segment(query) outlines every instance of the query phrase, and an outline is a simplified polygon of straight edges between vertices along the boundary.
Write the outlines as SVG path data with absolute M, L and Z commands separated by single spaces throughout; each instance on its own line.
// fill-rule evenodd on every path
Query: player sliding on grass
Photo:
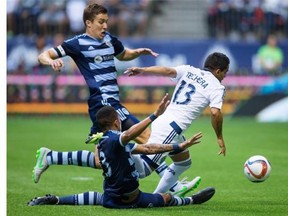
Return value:
M 37 197 L 28 202 L 29 206 L 42 205 L 102 205 L 108 208 L 139 208 L 154 207 L 175 206 L 196 204 L 200 204 L 209 200 L 215 194 L 215 188 L 209 187 L 191 196 L 183 198 L 174 196 L 169 193 L 162 194 L 158 193 L 153 194 L 141 192 L 139 189 L 138 173 L 130 153 L 132 152 L 140 154 L 152 154 L 184 150 L 191 146 L 200 142 L 201 133 L 196 134 L 186 141 L 176 144 L 142 144 L 128 143 L 146 129 L 150 123 L 163 113 L 169 103 L 167 94 L 163 99 L 155 112 L 144 120 L 136 124 L 124 132 L 121 132 L 121 122 L 118 114 L 114 108 L 110 106 L 105 106 L 98 111 L 96 115 L 96 123 L 103 132 L 103 136 L 100 140 L 97 146 L 98 150 L 98 156 L 103 170 L 104 182 L 104 193 L 94 192 L 88 192 L 66 196 L 58 197 L 54 195 L 47 195 L 43 197 Z
M 95 153 L 84 150 L 67 152 L 60 152 L 56 151 L 43 147 L 38 150 L 36 156 L 37 161 L 32 173 L 32 178 L 35 183 L 38 183 L 43 172 L 47 170 L 51 165 L 73 165 L 77 166 L 88 167 L 96 169 L 102 169 L 98 156 L 98 150 L 96 145 L 95 149 Z M 184 181 L 186 180 L 179 181 L 178 178 L 174 181 L 169 190 L 169 188 L 162 193 L 169 191 L 172 195 L 179 195 L 177 196 L 184 197 L 188 193 L 197 188 L 201 180 L 202 179 L 198 176 L 191 181 Z M 139 178 L 143 178 L 148 176 L 143 170 L 146 163 L 142 156 L 145 156 L 133 151 L 131 156 L 135 163 L 136 169 L 139 174 Z M 98 142 L 102 137 L 104 133 L 99 133 L 98 140 L 94 139 L 94 142 Z M 163 163 L 161 165 L 162 172 L 167 168 L 167 164 Z M 152 166 L 148 168 L 150 169 L 149 174 L 150 175 L 153 170 L 157 168 Z M 171 152 L 178 153 L 183 150 L 179 150 Z M 167 93 L 164 98 L 168 98 Z M 157 173 L 161 176 L 161 172 Z
M 225 144 L 222 132 L 222 125 L 223 119 L 221 109 L 225 92 L 225 87 L 220 83 L 224 79 L 229 68 L 230 61 L 228 57 L 222 53 L 215 52 L 211 54 L 206 58 L 203 70 L 189 65 L 183 65 L 175 67 L 163 67 L 157 66 L 140 68 L 136 67 L 128 68 L 126 72 L 130 77 L 141 73 L 146 74 L 167 76 L 172 78 L 177 83 L 170 104 L 164 114 L 155 120 L 151 126 L 151 134 L 148 143 L 160 142 L 164 144 L 169 143 L 179 143 L 183 141 L 183 134 L 190 125 L 198 118 L 205 108 L 210 107 L 211 117 L 211 123 L 216 135 L 218 144 L 221 149 L 219 153 L 225 156 L 226 152 Z M 162 177 L 155 191 L 153 192 L 165 192 L 170 188 L 182 173 L 190 167 L 192 162 L 187 149 L 183 151 L 170 153 L 169 154 L 173 162 L 168 168 L 162 169 L 161 163 L 164 161 L 168 153 L 163 153 L 151 155 L 142 155 L 145 162 L 141 163 L 143 160 L 138 160 L 137 170 L 147 176 L 152 171 L 151 167 L 156 168 L 156 172 L 163 172 Z M 137 165 L 137 160 L 135 159 Z

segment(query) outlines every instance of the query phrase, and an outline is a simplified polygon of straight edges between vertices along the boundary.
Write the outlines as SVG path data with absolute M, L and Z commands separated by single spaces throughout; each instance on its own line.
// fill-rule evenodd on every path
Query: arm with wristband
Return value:
M 128 143 L 130 141 L 134 139 L 142 133 L 149 125 L 154 120 L 165 111 L 170 102 L 168 98 L 168 94 L 166 94 L 163 98 L 155 112 L 140 122 L 134 125 L 127 130 L 123 132 L 123 133 L 121 136 L 121 140 L 124 145 Z
M 200 138 L 202 138 L 202 133 L 200 132 L 191 137 L 191 138 L 179 144 L 157 144 L 153 143 L 138 145 L 136 147 L 132 152 L 134 154 L 154 154 L 168 152 L 182 150 L 184 150 L 192 146 L 193 145 L 200 143 Z

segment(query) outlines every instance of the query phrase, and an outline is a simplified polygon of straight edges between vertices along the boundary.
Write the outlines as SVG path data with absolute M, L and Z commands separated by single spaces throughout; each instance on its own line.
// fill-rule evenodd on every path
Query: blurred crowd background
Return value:
M 7 29 L 8 37 L 12 37 L 18 35 L 39 35 L 52 36 L 57 33 L 65 34 L 66 36 L 81 33 L 84 31 L 82 16 L 83 8 L 90 2 L 96 2 L 105 6 L 109 11 L 109 32 L 120 37 L 129 37 L 133 36 L 144 37 L 149 34 L 149 23 L 155 16 L 159 16 L 170 11 L 163 11 L 165 4 L 176 4 L 180 7 L 177 8 L 178 14 L 183 19 L 190 19 L 180 12 L 185 10 L 185 8 L 194 6 L 196 10 L 203 10 L 204 16 L 198 24 L 200 26 L 205 26 L 207 34 L 206 37 L 213 38 L 225 38 L 229 40 L 263 40 L 269 33 L 275 33 L 280 38 L 286 38 L 288 35 L 288 0 L 205 0 L 201 1 L 193 0 L 182 0 L 178 1 L 172 0 L 7 0 Z M 190 16 L 198 16 L 199 12 L 196 14 L 191 11 Z M 188 36 L 192 39 L 196 37 L 192 35 Z M 182 32 L 179 32 L 180 37 Z
M 227 108 L 229 114 L 235 111 L 236 104 L 241 100 L 247 100 L 269 81 L 277 79 L 286 75 L 288 70 L 288 0 L 7 0 L 7 73 L 8 103 L 27 102 L 84 102 L 88 94 L 84 83 L 79 80 L 71 83 L 61 82 L 59 76 L 80 76 L 80 73 L 74 63 L 69 57 L 64 58 L 65 66 L 60 75 L 55 74 L 50 68 L 39 65 L 37 56 L 45 49 L 59 45 L 66 39 L 85 32 L 85 28 L 82 19 L 83 10 L 88 3 L 95 2 L 103 5 L 108 9 L 109 15 L 108 29 L 110 33 L 118 37 L 127 47 L 148 47 L 161 54 L 156 60 L 144 58 L 121 65 L 119 61 L 116 65 L 120 73 L 129 66 L 146 66 L 155 64 L 160 65 L 173 66 L 181 64 L 190 64 L 201 67 L 203 60 L 208 53 L 214 51 L 225 52 L 231 59 L 231 67 L 228 76 L 247 77 L 251 80 L 235 79 L 231 85 L 231 80 L 227 79 L 227 87 L 230 91 L 227 101 L 233 107 Z M 164 83 L 160 89 L 154 86 L 125 87 L 125 78 L 122 84 L 120 76 L 120 85 L 123 84 L 122 92 L 123 102 L 157 102 L 164 92 L 170 89 Z M 287 75 L 281 83 L 285 83 L 276 86 L 276 91 L 287 92 Z M 19 75 L 30 75 L 22 82 Z M 50 75 L 49 81 L 44 79 L 44 75 Z M 257 81 L 253 81 L 253 76 L 258 76 Z
M 7 0 L 7 35 L 8 73 L 28 73 L 40 70 L 42 74 L 48 72 L 38 65 L 36 56 L 45 48 L 58 45 L 65 39 L 84 32 L 85 30 L 82 18 L 83 8 L 90 2 L 102 3 L 109 11 L 109 32 L 122 39 L 142 39 L 148 38 L 201 40 L 206 39 L 232 41 L 255 42 L 265 44 L 269 35 L 273 34 L 275 41 L 275 46 L 288 38 L 288 0 L 178 0 L 61 0 Z M 72 63 L 68 63 L 66 72 L 77 73 L 77 69 Z M 280 63 L 282 66 L 284 59 L 284 53 L 281 53 Z M 28 54 L 23 57 L 22 52 Z

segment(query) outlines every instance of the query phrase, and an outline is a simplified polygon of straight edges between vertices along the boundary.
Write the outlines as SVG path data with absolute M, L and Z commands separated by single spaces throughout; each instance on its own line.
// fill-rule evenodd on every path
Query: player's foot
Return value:
M 41 174 L 46 170 L 48 169 L 49 165 L 48 166 L 47 155 L 50 151 L 51 153 L 51 150 L 47 148 L 43 147 L 39 149 L 38 149 L 36 153 L 36 164 L 32 172 L 32 178 L 34 182 L 34 183 L 38 183 L 40 179 Z
M 211 199 L 215 193 L 215 188 L 211 187 L 207 187 L 209 188 L 206 188 L 191 196 L 192 198 L 192 204 L 201 204 Z
M 43 205 L 54 205 L 58 204 L 59 200 L 59 198 L 58 197 L 54 195 L 49 194 L 47 195 L 46 195 L 42 197 L 36 197 L 28 202 L 27 204 L 28 206 Z
M 182 188 L 180 190 L 173 192 L 172 191 L 172 195 L 181 197 L 185 197 L 186 195 L 187 194 L 191 192 L 197 188 L 201 181 L 201 177 L 199 176 L 196 177 L 191 181 L 190 182 L 186 181 L 186 178 L 181 181 L 182 185 Z
M 102 132 L 98 132 L 95 134 L 89 135 L 85 142 L 87 144 L 97 144 L 101 138 L 102 138 L 103 134 Z

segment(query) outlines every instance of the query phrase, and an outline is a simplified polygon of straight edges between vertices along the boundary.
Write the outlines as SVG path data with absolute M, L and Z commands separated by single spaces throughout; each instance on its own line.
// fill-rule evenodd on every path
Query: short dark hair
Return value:
M 103 131 L 109 130 L 114 122 L 118 117 L 118 114 L 114 108 L 110 106 L 105 106 L 101 108 L 97 111 L 95 118 L 96 116 L 96 123 L 100 130 Z
M 85 27 L 86 25 L 86 20 L 88 20 L 92 22 L 94 19 L 96 15 L 101 14 L 107 14 L 108 12 L 108 11 L 104 6 L 95 3 L 87 5 L 85 9 L 84 8 L 83 16 L 83 20 Z
M 215 52 L 211 54 L 206 58 L 204 65 L 204 69 L 205 68 L 209 70 L 213 70 L 220 69 L 222 71 L 226 69 L 229 66 L 230 62 L 229 58 L 224 54 L 223 53 Z

